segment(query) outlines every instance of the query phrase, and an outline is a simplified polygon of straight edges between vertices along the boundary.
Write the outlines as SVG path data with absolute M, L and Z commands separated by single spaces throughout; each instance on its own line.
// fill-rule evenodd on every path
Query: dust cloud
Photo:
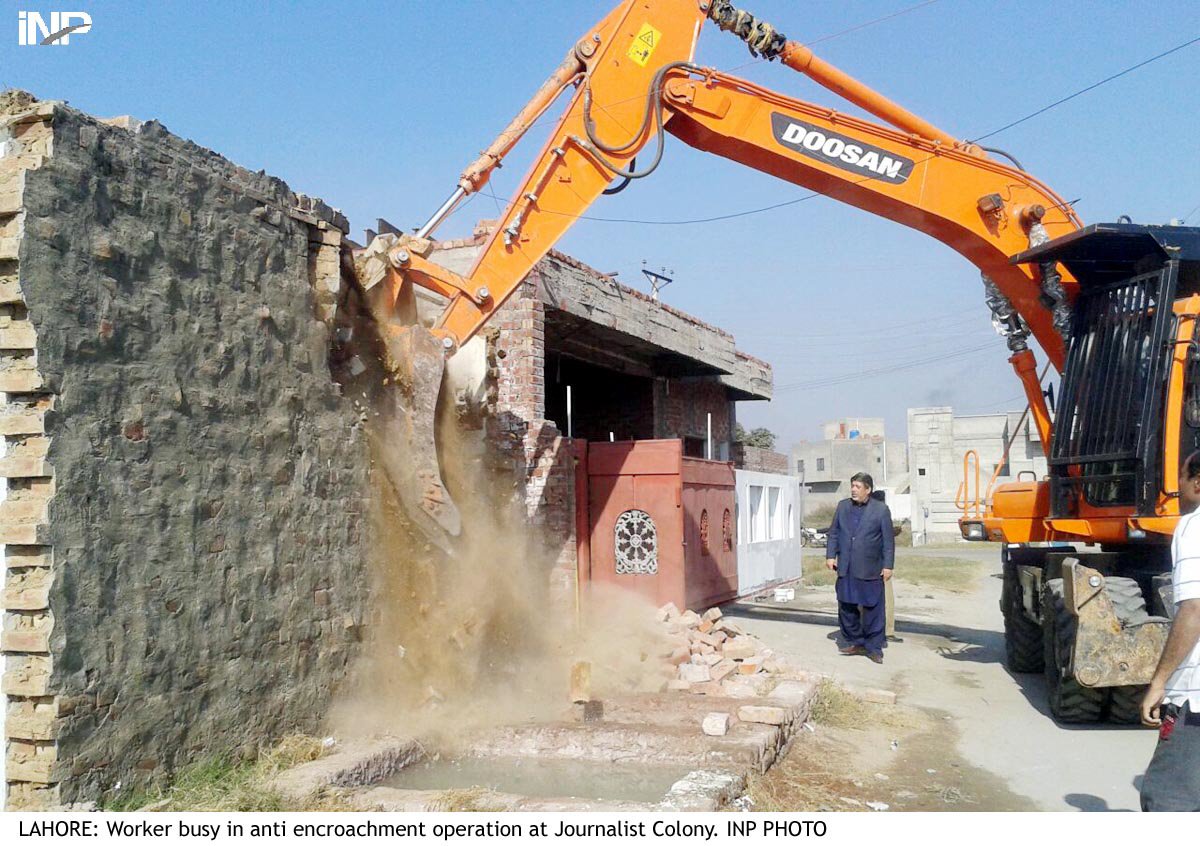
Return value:
M 384 472 L 373 473 L 372 613 L 361 660 L 332 715 L 331 728 L 339 738 L 386 734 L 415 737 L 449 747 L 472 731 L 502 725 L 569 718 L 572 706 L 569 696 L 571 666 L 578 661 L 591 661 L 591 696 L 598 699 L 635 691 L 661 689 L 671 670 L 663 658 L 671 651 L 662 625 L 654 622 L 653 607 L 645 600 L 629 594 L 588 589 L 578 609 L 573 589 L 552 589 L 550 576 L 555 556 L 540 529 L 528 522 L 511 473 L 490 471 L 481 446 L 456 426 L 452 413 L 444 413 L 438 430 L 444 480 L 463 513 L 463 532 L 449 555 L 421 536 L 405 515 Z M 380 450 L 404 450 L 404 446 L 388 440 L 387 431 L 377 431 L 372 439 L 378 471 Z

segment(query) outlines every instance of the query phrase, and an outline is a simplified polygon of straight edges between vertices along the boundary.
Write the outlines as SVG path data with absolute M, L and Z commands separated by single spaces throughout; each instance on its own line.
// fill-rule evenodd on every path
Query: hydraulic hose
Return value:
M 623 177 L 619 184 L 605 189 L 602 193 L 603 196 L 610 196 L 618 194 L 627 188 L 632 180 Z M 636 168 L 636 156 L 631 159 L 630 168 L 632 170 Z
M 674 62 L 661 67 L 653 78 L 648 92 L 641 124 L 631 138 L 622 144 L 610 145 L 601 140 L 596 133 L 596 128 L 591 116 L 591 98 L 590 81 L 585 88 L 583 118 L 587 140 L 572 138 L 579 144 L 593 154 L 602 165 L 616 175 L 628 180 L 644 178 L 654 172 L 661 162 L 665 147 L 663 123 L 662 80 L 668 72 L 679 68 L 699 72 L 700 68 L 688 62 Z M 620 154 L 634 147 L 644 136 L 652 117 L 657 135 L 655 156 L 647 168 L 639 172 L 625 169 L 605 157 L 602 153 Z M 624 190 L 622 186 L 616 190 Z
M 982 150 L 1002 156 L 1010 161 L 1017 168 L 1023 171 L 1025 170 L 1021 163 L 1011 154 L 1001 149 L 992 147 L 980 146 L 981 151 Z

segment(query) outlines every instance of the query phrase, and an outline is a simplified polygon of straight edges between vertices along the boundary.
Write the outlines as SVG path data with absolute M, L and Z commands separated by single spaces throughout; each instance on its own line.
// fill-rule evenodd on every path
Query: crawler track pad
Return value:
M 385 440 L 378 451 L 383 469 L 408 516 L 429 541 L 449 552 L 451 539 L 461 533 L 461 515 L 442 480 L 435 440 L 436 409 L 445 367 L 445 358 L 439 340 L 424 327 L 390 327 L 387 338 L 388 364 L 395 380 L 395 388 L 383 405 L 391 419 L 378 436 Z

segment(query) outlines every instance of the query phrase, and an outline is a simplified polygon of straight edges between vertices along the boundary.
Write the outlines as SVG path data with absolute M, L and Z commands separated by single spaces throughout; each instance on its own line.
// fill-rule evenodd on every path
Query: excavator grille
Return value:
M 1177 262 L 1167 262 L 1161 269 L 1116 282 L 1085 288 L 1076 304 L 1050 459 L 1053 488 L 1052 510 L 1055 516 L 1070 516 L 1072 501 L 1081 495 L 1094 506 L 1136 506 L 1138 513 L 1151 513 L 1159 484 L 1161 443 L 1161 413 L 1169 352 L 1167 345 L 1177 273 Z

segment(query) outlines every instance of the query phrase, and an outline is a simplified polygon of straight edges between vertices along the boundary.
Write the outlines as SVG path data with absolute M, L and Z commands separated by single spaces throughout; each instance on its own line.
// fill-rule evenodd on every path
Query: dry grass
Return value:
M 463 789 L 455 789 L 443 791 L 436 799 L 427 804 L 425 810 L 433 812 L 483 812 L 488 813 L 503 812 L 509 810 L 498 798 L 495 793 L 485 788 L 475 787 Z
M 852 728 L 861 723 L 863 711 L 867 704 L 831 679 L 826 678 L 820 681 L 813 701 L 810 716 L 810 722 L 821 725 L 842 728 Z
M 827 569 L 823 552 L 818 549 L 809 554 L 805 554 L 802 558 L 802 578 L 804 584 L 812 586 L 832 586 L 836 580 L 836 572 Z
M 864 805 L 845 801 L 859 792 L 851 780 L 833 771 L 836 762 L 826 759 L 816 760 L 814 755 L 802 759 L 789 756 L 783 763 L 776 766 L 767 775 L 751 777 L 746 792 L 752 801 L 751 809 L 756 812 L 778 813 L 812 811 L 820 812 L 839 811 L 868 811 Z
M 803 525 L 810 527 L 821 529 L 829 527 L 833 520 L 836 510 L 836 504 L 819 505 L 803 517 Z
M 819 683 L 809 720 L 817 728 L 815 733 L 801 732 L 784 758 L 763 775 L 749 779 L 747 791 L 754 811 L 769 812 L 836 811 L 867 811 L 867 801 L 894 801 L 886 794 L 898 784 L 893 778 L 886 788 L 873 778 L 874 773 L 896 762 L 889 751 L 883 751 L 884 758 L 862 759 L 862 749 L 886 750 L 888 739 L 901 738 L 905 744 L 930 729 L 931 719 L 918 710 L 901 706 L 889 706 L 866 702 L 829 678 Z M 923 764 L 920 777 L 925 777 Z
M 270 780 L 281 771 L 321 757 L 325 751 L 320 740 L 309 736 L 297 735 L 286 738 L 275 747 L 262 753 L 256 761 L 236 761 L 226 756 L 206 759 L 179 771 L 169 787 L 145 792 L 129 792 L 103 804 L 106 811 L 210 811 L 231 812 L 348 811 L 355 810 L 340 792 L 329 790 L 302 802 L 288 798 L 269 787 Z
M 986 568 L 982 562 L 964 558 L 913 555 L 904 557 L 898 562 L 895 572 L 896 583 L 937 587 L 954 592 L 968 592 Z
M 932 556 L 916 554 L 902 556 L 897 562 L 894 579 L 898 585 L 911 585 L 935 587 L 954 592 L 967 592 L 983 572 L 984 566 L 981 562 L 963 558 Z M 802 564 L 803 583 L 813 586 L 832 586 L 836 581 L 836 573 L 826 568 L 823 554 L 805 555 Z
M 864 806 L 846 800 L 857 796 L 859 792 L 846 770 L 846 757 L 849 750 L 823 736 L 810 736 L 801 731 L 801 736 L 786 756 L 765 774 L 750 777 L 746 791 L 755 812 L 777 812 L 867 810 Z M 863 711 L 869 705 L 830 679 L 824 679 L 819 683 L 809 720 L 823 730 L 860 728 L 863 723 Z
M 921 716 L 913 709 L 895 705 L 885 705 L 865 701 L 830 678 L 824 678 L 819 682 L 809 719 L 814 725 L 838 729 L 861 729 L 865 726 L 889 727 L 911 731 L 923 722 Z

